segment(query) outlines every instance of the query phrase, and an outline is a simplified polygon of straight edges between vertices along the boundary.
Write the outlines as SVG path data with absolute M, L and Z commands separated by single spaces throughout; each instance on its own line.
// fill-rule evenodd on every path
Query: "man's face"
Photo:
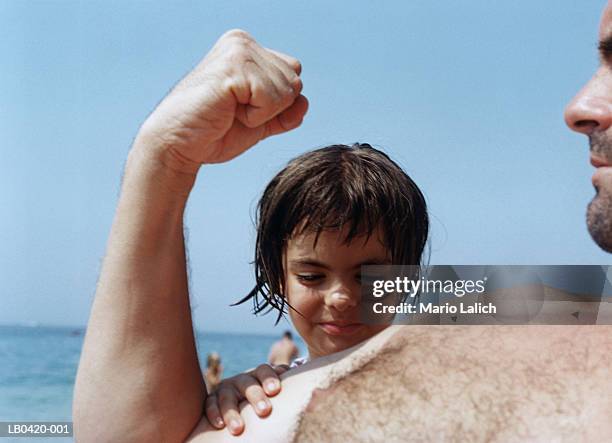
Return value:
M 589 137 L 591 156 L 591 163 L 597 168 L 592 180 L 594 186 L 596 190 L 596 195 L 588 207 L 587 216 L 587 224 L 592 237 L 605 251 L 612 252 L 612 77 L 612 1 L 610 1 L 603 12 L 599 33 L 600 66 L 590 80 L 568 105 L 565 111 L 565 119 L 568 126 L 573 130 L 584 134 Z

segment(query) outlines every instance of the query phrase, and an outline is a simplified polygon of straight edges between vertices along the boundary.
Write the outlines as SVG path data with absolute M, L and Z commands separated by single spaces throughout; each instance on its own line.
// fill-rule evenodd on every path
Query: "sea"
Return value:
M 71 407 L 74 384 L 81 349 L 84 337 L 84 329 L 71 327 L 17 326 L 0 326 L 0 422 L 15 421 L 56 421 L 67 422 L 71 421 L 72 411 Z M 206 357 L 208 352 L 216 351 L 220 354 L 224 371 L 223 377 L 228 377 L 265 363 L 270 347 L 280 336 L 282 331 L 277 335 L 261 335 L 207 332 L 197 332 L 196 339 L 201 368 L 206 368 Z M 73 441 L 69 438 L 36 438 L 31 441 L 51 441 L 57 443 Z M 23 443 L 30 440 L 26 438 L 0 438 L 0 443 L 16 442 Z M 300 351 L 305 352 L 306 348 L 303 342 L 297 338 L 296 342 Z

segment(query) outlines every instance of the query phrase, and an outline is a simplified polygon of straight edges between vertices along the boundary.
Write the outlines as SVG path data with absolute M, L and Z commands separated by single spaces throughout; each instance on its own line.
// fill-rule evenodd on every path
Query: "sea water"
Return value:
M 84 333 L 83 329 L 60 327 L 44 327 L 0 326 L 0 421 L 71 421 L 72 412 L 71 407 L 74 384 Z M 208 352 L 216 351 L 220 354 L 224 371 L 223 377 L 235 375 L 266 361 L 270 347 L 280 336 L 282 332 L 280 329 L 278 335 L 254 335 L 206 332 L 197 334 L 197 347 L 202 369 L 206 368 L 206 356 Z M 52 441 L 56 443 L 71 440 L 60 438 L 42 438 L 35 441 Z M 296 340 L 301 351 L 306 350 L 302 341 Z M 14 439 L 23 443 L 27 438 Z M 10 441 L 3 437 L 2 443 Z

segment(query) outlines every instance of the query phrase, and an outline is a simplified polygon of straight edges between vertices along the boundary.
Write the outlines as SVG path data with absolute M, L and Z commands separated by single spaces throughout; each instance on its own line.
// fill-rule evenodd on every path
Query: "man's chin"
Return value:
M 588 207 L 587 214 L 587 221 L 588 229 L 594 241 L 605 251 L 612 253 L 612 194 L 600 191 L 597 195 L 591 202 Z

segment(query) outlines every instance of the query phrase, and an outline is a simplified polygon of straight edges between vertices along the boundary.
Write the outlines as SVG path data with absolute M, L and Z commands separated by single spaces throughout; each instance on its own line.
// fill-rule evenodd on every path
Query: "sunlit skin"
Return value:
M 315 233 L 309 233 L 296 236 L 288 241 L 284 258 L 286 294 L 288 301 L 293 308 L 289 310 L 291 319 L 295 327 L 307 345 L 311 359 L 323 356 L 346 349 L 371 337 L 384 329 L 387 325 L 367 325 L 360 322 L 360 271 L 362 265 L 376 265 L 391 264 L 387 250 L 381 242 L 377 232 L 368 238 L 364 236 L 356 237 L 348 245 L 344 242 L 346 230 L 341 231 L 322 231 L 314 247 Z
M 295 57 L 260 46 L 245 30 L 231 30 L 222 35 L 205 57 L 167 95 L 141 125 L 126 162 L 118 205 L 88 325 L 75 386 L 74 413 L 74 433 L 76 441 L 184 441 L 201 419 L 204 405 L 209 412 L 216 404 L 205 388 L 196 349 L 189 296 L 183 219 L 186 205 L 200 168 L 204 165 L 229 161 L 264 139 L 299 127 L 308 109 L 308 100 L 302 95 L 301 64 Z M 240 391 L 255 406 L 272 392 L 247 388 L 265 382 L 275 372 L 270 369 L 251 372 L 250 384 L 243 379 L 234 390 L 226 389 L 219 401 L 223 419 L 234 434 L 241 432 L 237 408 L 236 393 Z M 257 410 L 264 415 L 271 413 L 269 407 Z
M 592 77 L 568 105 L 565 112 L 565 119 L 568 126 L 573 130 L 584 134 L 589 137 L 591 157 L 591 164 L 597 169 L 592 179 L 597 194 L 590 204 L 587 213 L 587 223 L 593 239 L 606 251 L 612 252 L 612 116 L 612 2 L 608 2 L 602 16 L 599 32 L 599 39 L 600 65 Z

